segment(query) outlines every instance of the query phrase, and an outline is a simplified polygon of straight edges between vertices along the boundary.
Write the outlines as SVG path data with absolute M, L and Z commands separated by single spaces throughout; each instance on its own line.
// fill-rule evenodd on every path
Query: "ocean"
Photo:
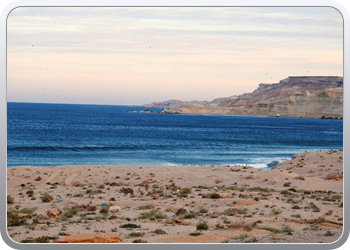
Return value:
M 343 149 L 343 120 L 332 120 L 296 118 L 208 115 L 190 115 L 151 113 L 137 113 L 138 110 L 145 110 L 145 107 L 129 106 L 61 104 L 23 103 L 7 103 L 7 167 L 24 165 L 43 166 L 53 166 L 73 164 L 86 165 L 94 164 L 101 165 L 204 165 L 212 164 L 219 165 L 249 165 L 263 169 L 268 169 L 285 160 L 290 160 L 292 155 L 301 152 L 333 149 L 338 150 Z M 161 108 L 146 108 L 152 111 L 161 111 Z

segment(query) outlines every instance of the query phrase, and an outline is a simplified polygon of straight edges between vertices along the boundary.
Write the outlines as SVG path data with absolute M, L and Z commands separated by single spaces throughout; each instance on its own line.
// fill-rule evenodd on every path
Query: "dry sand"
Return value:
M 247 166 L 152 166 L 86 165 L 39 167 L 30 166 L 12 167 L 7 169 L 7 194 L 14 198 L 7 206 L 8 212 L 8 233 L 15 242 L 48 235 L 53 243 L 57 237 L 63 240 L 67 235 L 86 234 L 119 234 L 126 244 L 138 239 L 152 243 L 280 242 L 306 242 L 310 243 L 333 242 L 341 237 L 343 226 L 343 174 L 343 151 L 318 151 L 306 152 L 293 156 L 292 160 L 281 163 L 271 170 L 261 170 Z M 109 209 L 107 213 L 101 213 L 102 203 L 112 206 L 119 206 L 120 210 Z M 56 218 L 48 217 L 48 210 L 54 210 L 62 213 Z M 45 195 L 50 195 L 54 200 L 45 203 L 40 199 Z M 68 211 L 74 206 L 79 207 L 70 219 Z M 208 227 L 197 230 L 197 224 L 205 222 Z M 136 224 L 138 228 L 121 228 L 126 224 Z M 37 208 L 32 213 L 25 208 Z M 180 213 L 179 208 L 186 210 L 184 215 Z M 143 219 L 139 218 L 142 214 L 148 218 Z M 199 233 L 194 237 L 189 233 Z M 29 189 L 34 191 L 31 197 Z M 153 218 L 157 215 L 165 218 Z

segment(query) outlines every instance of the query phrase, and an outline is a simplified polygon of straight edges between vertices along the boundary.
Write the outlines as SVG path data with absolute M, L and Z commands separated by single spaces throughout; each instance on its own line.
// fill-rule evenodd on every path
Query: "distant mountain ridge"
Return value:
M 278 83 L 270 84 L 261 83 L 256 90 L 250 93 L 243 94 L 238 96 L 234 95 L 229 97 L 217 98 L 211 101 L 189 101 L 169 100 L 162 102 L 156 102 L 144 105 L 146 107 L 163 107 L 166 113 L 187 114 L 214 114 L 237 115 L 251 115 L 274 116 L 297 117 L 306 117 L 319 118 L 323 116 L 337 118 L 343 117 L 343 77 L 335 76 L 291 76 L 282 80 Z

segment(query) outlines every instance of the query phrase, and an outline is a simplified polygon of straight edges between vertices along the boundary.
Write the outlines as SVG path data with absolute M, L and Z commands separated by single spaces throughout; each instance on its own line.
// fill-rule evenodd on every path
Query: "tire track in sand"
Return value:
M 59 182 L 64 181 L 66 185 L 67 185 L 71 184 L 78 175 L 81 174 L 81 170 L 79 170 L 84 168 L 83 166 L 76 170 L 69 171 L 67 172 L 63 170 L 65 169 L 60 169 L 58 170 L 48 178 L 45 182 L 46 183 L 54 183 L 58 176 L 63 173 L 64 174 L 71 177 L 67 178 L 69 179 L 63 180 L 59 180 Z

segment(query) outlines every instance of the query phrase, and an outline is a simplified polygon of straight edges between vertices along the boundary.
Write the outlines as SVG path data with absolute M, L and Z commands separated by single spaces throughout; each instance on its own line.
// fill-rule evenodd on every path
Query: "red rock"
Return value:
M 58 215 L 62 214 L 58 211 L 56 210 L 50 210 L 47 212 L 47 216 L 50 218 L 56 218 L 60 216 Z
M 152 182 L 152 180 L 146 180 L 141 183 L 144 185 L 151 184 Z
M 124 241 L 119 236 L 119 234 L 100 234 L 96 233 L 98 234 L 84 234 L 74 235 L 68 236 L 64 238 L 56 240 L 56 243 L 123 243 Z

